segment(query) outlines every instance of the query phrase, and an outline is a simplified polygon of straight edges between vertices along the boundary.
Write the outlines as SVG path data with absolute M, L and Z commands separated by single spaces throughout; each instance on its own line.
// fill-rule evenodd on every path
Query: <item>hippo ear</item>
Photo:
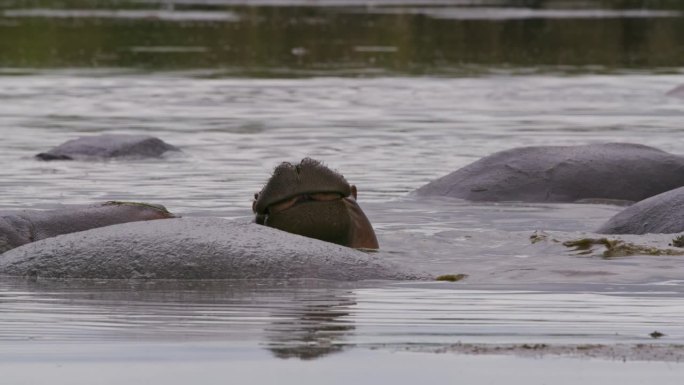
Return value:
M 259 197 L 259 193 L 255 193 L 254 195 L 254 199 L 252 203 L 252 209 L 256 214 L 256 203 Z
M 351 185 L 351 196 L 353 196 L 354 200 L 357 200 L 357 189 L 355 185 Z

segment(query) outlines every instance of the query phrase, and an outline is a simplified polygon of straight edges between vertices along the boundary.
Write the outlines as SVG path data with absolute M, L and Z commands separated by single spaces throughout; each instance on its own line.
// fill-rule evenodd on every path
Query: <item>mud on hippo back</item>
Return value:
M 655 148 L 637 144 L 619 143 L 606 143 L 572 146 L 541 146 L 516 148 L 492 154 L 417 189 L 414 193 L 420 196 L 445 196 L 477 201 L 571 202 L 602 200 L 636 202 L 669 190 L 684 186 L 684 157 L 670 154 Z

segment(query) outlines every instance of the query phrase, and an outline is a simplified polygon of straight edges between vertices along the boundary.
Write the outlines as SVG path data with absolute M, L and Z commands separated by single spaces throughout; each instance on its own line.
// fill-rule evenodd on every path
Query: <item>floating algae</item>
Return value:
M 584 238 L 562 242 L 562 244 L 569 248 L 574 248 L 573 251 L 577 251 L 577 254 L 586 255 L 593 253 L 593 246 L 603 246 L 607 249 L 602 253 L 602 258 L 613 258 L 637 255 L 670 256 L 679 256 L 684 255 L 684 251 L 665 248 L 661 248 L 650 246 L 646 246 L 628 242 L 618 239 L 609 239 L 604 237 L 602 238 Z
M 680 236 L 675 237 L 669 245 L 669 246 L 678 247 L 684 247 L 684 235 L 680 235 Z
M 445 275 L 441 275 L 435 278 L 436 281 L 441 281 L 454 282 L 459 281 L 467 277 L 467 274 L 447 274 Z

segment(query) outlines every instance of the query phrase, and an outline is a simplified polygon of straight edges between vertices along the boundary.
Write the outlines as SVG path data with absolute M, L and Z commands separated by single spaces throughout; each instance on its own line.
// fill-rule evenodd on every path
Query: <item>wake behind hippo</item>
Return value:
M 292 233 L 355 248 L 377 249 L 379 246 L 372 225 L 356 201 L 358 192 L 354 185 L 350 185 L 342 175 L 328 168 L 316 160 L 305 158 L 299 164 L 283 163 L 276 167 L 271 177 L 261 191 L 255 195 L 253 207 L 257 223 Z
M 573 146 L 541 146 L 516 148 L 492 154 L 417 189 L 414 193 L 420 196 L 445 196 L 477 201 L 572 202 L 598 200 L 614 200 L 635 202 L 684 185 L 684 157 L 667 153 L 658 149 L 642 145 L 623 143 L 608 143 Z
M 104 135 L 82 137 L 68 141 L 46 152 L 37 154 L 36 158 L 44 161 L 63 160 L 73 160 L 99 158 L 103 159 L 116 158 L 157 158 L 168 152 L 180 152 L 180 149 L 165 142 L 155 137 L 142 135 L 104 134 Z

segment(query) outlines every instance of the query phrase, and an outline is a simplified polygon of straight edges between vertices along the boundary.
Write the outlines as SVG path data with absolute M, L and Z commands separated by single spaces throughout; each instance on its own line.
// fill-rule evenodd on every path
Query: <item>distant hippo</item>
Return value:
M 668 97 L 669 96 L 680 97 L 684 98 L 684 85 L 681 85 L 667 92 Z
M 544 146 L 515 148 L 490 155 L 419 188 L 414 193 L 420 196 L 446 196 L 476 201 L 570 202 L 591 201 L 624 201 L 635 202 L 684 185 L 684 157 L 667 153 L 658 149 L 642 145 L 623 143 L 608 143 L 573 146 Z
M 659 233 L 675 233 L 684 232 L 684 186 L 673 190 L 662 193 L 639 202 L 623 210 L 611 218 L 597 230 L 598 233 L 607 234 L 636 234 Z
M 105 134 L 105 135 L 82 137 L 68 141 L 46 152 L 37 154 L 36 158 L 46 161 L 59 160 L 67 160 L 101 158 L 149 158 L 160 157 L 165 153 L 171 151 L 178 152 L 181 150 L 176 147 L 166 143 L 160 139 L 151 136 L 141 135 L 131 135 Z
M 38 278 L 144 279 L 269 279 L 308 278 L 351 281 L 369 279 L 428 279 L 426 274 L 413 272 L 410 268 L 399 266 L 357 250 L 288 233 L 252 223 L 216 218 L 177 218 L 158 221 L 121 224 L 58 236 L 22 246 L 0 255 L 0 274 Z
M 173 214 L 169 213 L 163 206 L 130 202 L 106 202 L 106 203 L 84 206 L 75 206 L 53 210 L 21 210 L 0 212 L 0 253 L 28 243 L 64 234 L 117 224 L 129 222 L 173 218 Z
M 350 185 L 342 175 L 328 168 L 316 160 L 305 158 L 299 164 L 283 163 L 276 167 L 271 177 L 261 191 L 255 195 L 253 207 L 257 223 L 292 233 L 355 248 L 377 249 L 379 246 L 372 225 L 357 203 L 357 190 L 354 185 Z

